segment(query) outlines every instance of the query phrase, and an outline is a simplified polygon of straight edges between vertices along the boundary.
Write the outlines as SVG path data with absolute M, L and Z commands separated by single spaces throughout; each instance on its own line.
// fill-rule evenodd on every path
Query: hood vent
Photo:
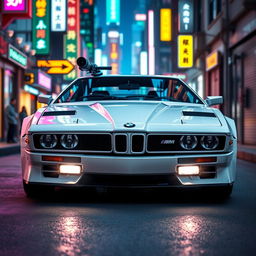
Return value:
M 188 111 L 183 111 L 183 116 L 197 116 L 201 117 L 199 116 L 204 117 L 216 117 L 216 116 L 214 113 L 210 112 L 204 112 Z
M 44 111 L 43 116 L 55 116 L 70 115 L 75 115 L 76 113 L 76 111 L 74 110 L 70 110 L 72 111 L 51 111 L 45 112 Z

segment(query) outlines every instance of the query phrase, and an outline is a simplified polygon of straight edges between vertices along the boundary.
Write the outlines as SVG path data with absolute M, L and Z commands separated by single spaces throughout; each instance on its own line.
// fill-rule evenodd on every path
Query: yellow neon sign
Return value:
M 179 35 L 178 38 L 178 67 L 183 68 L 189 68 L 193 67 L 193 36 L 191 35 Z
M 160 40 L 163 41 L 171 41 L 172 39 L 172 13 L 170 8 L 162 8 L 160 11 Z
M 213 68 L 218 65 L 218 52 L 216 51 L 212 53 L 206 57 L 206 71 L 207 71 Z

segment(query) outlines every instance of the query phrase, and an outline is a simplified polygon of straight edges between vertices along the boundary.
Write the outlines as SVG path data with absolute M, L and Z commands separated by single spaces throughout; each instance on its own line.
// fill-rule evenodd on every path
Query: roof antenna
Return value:
M 83 57 L 79 57 L 76 62 L 79 67 L 79 68 L 81 71 L 85 71 L 93 76 L 100 76 L 104 73 L 101 72 L 101 70 L 112 70 L 112 67 L 110 66 L 97 66 L 97 65 L 92 63 L 87 59 Z

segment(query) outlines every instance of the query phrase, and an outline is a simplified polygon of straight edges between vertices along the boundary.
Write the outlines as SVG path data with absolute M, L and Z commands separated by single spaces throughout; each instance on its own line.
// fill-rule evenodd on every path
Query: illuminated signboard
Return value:
M 51 31 L 58 32 L 62 32 L 66 30 L 66 0 L 51 0 Z
M 42 68 L 48 68 L 46 72 L 49 74 L 69 74 L 74 68 L 74 66 L 70 61 L 66 60 L 37 60 L 37 67 Z
M 135 14 L 135 20 L 138 21 L 146 21 L 147 19 L 147 18 L 146 14 Z
M 101 65 L 102 55 L 102 50 L 97 48 L 96 50 L 95 48 L 95 61 L 94 59 L 95 64 L 99 65 L 100 66 Z
M 92 0 L 82 0 L 80 4 L 80 34 L 82 39 L 83 49 L 86 53 L 83 56 L 87 58 L 92 61 L 93 61 L 94 57 L 94 4 Z
M 216 51 L 212 53 L 206 57 L 206 71 L 208 71 L 215 67 L 220 63 L 218 63 L 219 57 L 219 55 L 217 51 Z
M 182 33 L 193 33 L 193 5 L 191 0 L 179 0 L 179 8 L 178 6 L 179 12 L 179 32 Z
M 191 35 L 179 35 L 178 38 L 178 67 L 183 68 L 188 68 L 193 67 L 193 36 Z
M 80 55 L 79 40 L 80 25 L 79 23 L 80 1 L 76 0 L 77 1 L 72 1 L 68 1 L 67 22 L 67 33 L 64 37 L 64 55 L 65 59 L 69 60 L 73 65 L 76 65 L 76 60 L 79 55 Z M 76 78 L 77 76 L 77 70 L 73 69 L 69 74 L 65 75 L 65 80 L 72 80 Z
M 39 90 L 36 89 L 26 84 L 24 86 L 24 90 L 30 93 L 31 94 L 35 95 L 39 95 Z
M 148 61 L 147 59 L 148 55 L 147 57 L 147 52 L 145 51 L 141 51 L 140 56 L 140 74 L 143 75 L 147 75 L 148 72 L 147 67 L 147 61 Z
M 155 74 L 155 56 L 154 39 L 154 12 L 153 10 L 149 10 L 148 13 L 148 68 L 148 73 L 151 75 Z
M 118 26 L 120 23 L 120 0 L 107 0 L 106 5 L 106 9 L 107 13 L 106 15 L 107 20 L 106 22 L 108 26 L 111 23 L 116 23 Z
M 38 84 L 48 91 L 51 91 L 51 77 L 43 72 L 39 71 L 38 72 Z
M 49 0 L 36 0 L 34 1 L 33 2 L 33 24 L 32 22 L 33 38 L 32 43 L 33 47 L 36 51 L 36 54 L 49 54 L 49 42 L 50 30 L 49 26 L 50 12 Z
M 118 58 L 118 47 L 116 43 L 111 43 L 110 48 L 110 58 L 113 60 L 117 60 Z
M 27 56 L 21 52 L 13 46 L 9 44 L 8 51 L 8 59 L 10 60 L 19 66 L 23 68 L 26 68 L 27 64 Z
M 118 63 L 112 63 L 111 65 L 112 67 L 111 74 L 118 74 Z
M 117 31 L 109 31 L 108 33 L 108 37 L 111 38 L 118 38 L 119 36 L 119 32 Z
M 172 27 L 171 29 L 172 22 L 171 24 L 172 18 L 172 14 L 171 9 L 167 8 L 162 8 L 160 11 L 160 40 L 163 41 L 171 41 L 172 39 Z
M 8 12 L 18 11 L 19 13 L 21 12 L 25 12 L 27 8 L 27 2 L 29 1 L 25 0 L 3 0 L 3 12 L 7 13 Z

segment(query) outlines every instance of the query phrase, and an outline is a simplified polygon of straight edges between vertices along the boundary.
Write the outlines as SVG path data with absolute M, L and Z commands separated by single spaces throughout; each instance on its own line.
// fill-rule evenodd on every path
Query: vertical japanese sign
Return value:
M 193 5 L 191 0 L 179 0 L 178 13 L 179 11 L 179 32 L 182 33 L 193 33 L 193 28 L 194 24 L 193 19 Z
M 178 67 L 183 68 L 189 68 L 193 67 L 193 36 L 191 35 L 179 35 L 178 38 Z
M 56 32 L 62 32 L 66 30 L 66 0 L 51 0 L 51 31 Z
M 87 54 L 83 57 L 89 58 L 90 62 L 94 60 L 94 1 L 92 0 L 82 0 L 80 4 L 80 35 L 82 35 Z
M 172 26 L 171 28 L 172 23 L 172 19 L 171 15 L 172 13 L 170 8 L 163 8 L 161 9 L 160 10 L 160 40 L 163 41 L 171 41 L 172 39 Z
M 50 34 L 49 21 L 50 17 L 49 13 L 50 11 L 49 0 L 36 0 L 34 1 L 33 2 L 33 13 L 32 34 L 32 43 L 33 49 L 37 50 L 36 51 L 36 54 L 49 54 L 49 40 Z
M 80 27 L 80 19 L 79 21 L 80 13 L 80 1 L 78 0 L 68 0 L 67 23 L 67 33 L 64 37 L 64 57 L 68 60 L 74 65 L 76 65 L 76 60 L 80 53 L 80 49 L 79 45 L 80 43 L 79 39 Z M 72 80 L 76 78 L 77 76 L 77 69 L 76 71 L 75 69 L 63 78 L 66 80 Z
M 118 26 L 120 23 L 120 0 L 107 0 L 106 3 L 106 12 L 107 10 L 106 17 L 106 22 L 108 26 L 111 23 L 116 23 Z

